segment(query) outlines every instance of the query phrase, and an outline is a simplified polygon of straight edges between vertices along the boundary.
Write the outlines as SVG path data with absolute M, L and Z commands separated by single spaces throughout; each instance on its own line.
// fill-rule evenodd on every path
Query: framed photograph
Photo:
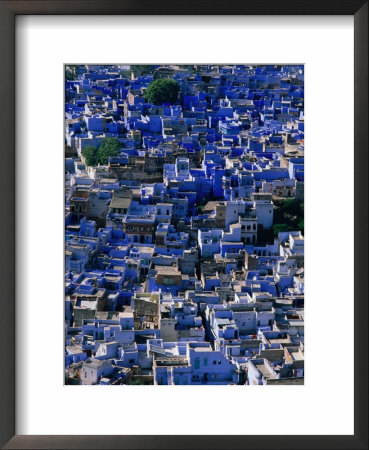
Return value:
M 368 335 L 368 3 L 363 0 L 322 1 L 194 2 L 176 4 L 166 1 L 30 1 L 0 1 L 1 181 L 5 204 L 1 222 L 1 324 L 0 443 L 3 448 L 163 448 L 368 449 L 367 339 Z

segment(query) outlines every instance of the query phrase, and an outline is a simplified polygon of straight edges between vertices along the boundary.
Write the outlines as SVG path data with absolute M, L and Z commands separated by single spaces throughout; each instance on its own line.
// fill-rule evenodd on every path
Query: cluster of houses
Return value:
M 304 384 L 304 235 L 299 229 L 274 232 L 276 202 L 287 199 L 303 203 L 304 186 L 304 66 L 278 65 L 255 65 L 153 66 L 148 70 L 136 70 L 135 66 L 74 66 L 65 82 L 65 378 L 67 384 L 133 385 L 138 384 L 169 385 L 221 385 Z M 180 88 L 177 102 L 155 105 L 146 101 L 144 92 L 155 79 L 176 79 Z M 84 154 L 86 146 L 98 148 L 109 137 L 119 141 L 120 153 L 110 157 L 106 165 L 88 166 Z

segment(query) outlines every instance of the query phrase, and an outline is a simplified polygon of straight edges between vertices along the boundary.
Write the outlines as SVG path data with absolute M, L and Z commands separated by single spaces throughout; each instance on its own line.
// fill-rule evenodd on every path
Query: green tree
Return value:
M 293 227 L 287 224 L 283 223 L 273 224 L 272 228 L 274 236 L 277 237 L 279 232 L 292 231 L 293 231 Z
M 297 227 L 299 231 L 301 231 L 302 234 L 304 234 L 304 219 L 301 219 L 298 223 Z
M 121 70 L 120 73 L 121 76 L 124 77 L 129 78 L 130 80 L 131 76 L 131 71 L 127 70 Z
M 151 74 L 157 66 L 153 65 L 131 65 L 130 69 L 131 73 L 132 71 L 136 77 L 139 76 L 148 75 L 146 74 Z
M 65 75 L 66 80 L 70 81 L 74 80 L 75 76 L 74 75 L 70 70 L 66 70 Z
M 76 73 L 77 69 L 77 66 L 73 65 L 67 65 L 65 69 L 65 76 L 66 80 L 70 81 L 75 79 L 77 75 Z
M 115 138 L 105 138 L 99 147 L 97 151 L 96 162 L 96 164 L 100 164 L 104 165 L 108 164 L 108 159 L 112 156 L 116 156 L 120 154 L 120 150 L 121 146 L 120 142 Z
M 285 211 L 289 211 L 293 210 L 294 204 L 294 199 L 290 198 L 288 199 L 284 199 L 281 204 L 281 209 Z
M 180 89 L 177 81 L 172 79 L 158 79 L 151 82 L 144 94 L 146 101 L 152 103 L 156 105 L 161 105 L 165 102 L 174 103 L 178 100 L 178 94 Z
M 88 166 L 93 166 L 97 165 L 97 148 L 93 146 L 87 146 L 82 149 L 82 155 L 84 156 L 85 160 L 85 164 Z

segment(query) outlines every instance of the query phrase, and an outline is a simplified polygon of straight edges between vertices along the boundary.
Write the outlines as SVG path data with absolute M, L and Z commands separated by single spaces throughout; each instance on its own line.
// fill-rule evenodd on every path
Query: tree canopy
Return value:
M 164 103 L 169 103 L 174 104 L 178 99 L 178 94 L 180 89 L 179 85 L 177 81 L 172 79 L 158 79 L 151 82 L 145 92 L 145 97 L 146 101 L 152 103 L 156 105 L 161 105 Z
M 92 146 L 87 146 L 82 149 L 82 155 L 84 156 L 85 160 L 85 164 L 88 166 L 93 166 L 97 165 L 96 161 L 97 153 L 97 148 Z
M 77 66 L 75 65 L 67 65 L 65 69 L 65 76 L 66 80 L 70 81 L 75 79 L 77 75 Z
M 91 146 L 87 146 L 83 148 L 82 153 L 85 159 L 86 166 L 94 166 L 100 164 L 104 165 L 108 164 L 109 157 L 119 155 L 120 151 L 121 143 L 115 138 L 105 138 L 101 144 L 99 148 Z
M 134 73 L 135 76 L 141 76 L 149 74 L 151 74 L 153 71 L 157 66 L 153 65 L 131 65 L 130 67 L 130 71 Z
M 272 228 L 273 230 L 274 236 L 277 236 L 279 232 L 288 231 L 296 231 L 298 230 L 304 233 L 304 204 L 302 201 L 291 198 L 281 200 L 274 200 L 275 209 L 274 210 L 274 223 Z
M 97 163 L 104 165 L 108 163 L 109 156 L 110 157 L 119 155 L 121 146 L 120 142 L 115 138 L 105 138 L 102 143 L 99 147 L 97 153 Z
M 272 226 L 273 233 L 276 238 L 280 232 L 293 231 L 294 231 L 294 229 L 291 225 L 283 223 L 277 223 Z

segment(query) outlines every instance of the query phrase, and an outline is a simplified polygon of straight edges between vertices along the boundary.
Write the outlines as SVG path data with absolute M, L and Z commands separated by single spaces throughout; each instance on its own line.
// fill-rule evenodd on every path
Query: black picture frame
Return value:
M 2 347 L 0 362 L 0 445 L 7 449 L 95 449 L 99 448 L 124 449 L 227 449 L 313 449 L 368 449 L 368 223 L 368 0 L 235 0 L 229 3 L 222 0 L 187 0 L 183 3 L 170 0 L 26 0 L 0 1 L 0 133 L 1 139 L 0 190 L 5 193 L 0 221 L 0 238 L 2 254 L 0 261 L 0 283 L 1 289 L 0 312 L 0 340 Z M 257 15 L 354 15 L 354 103 L 354 140 L 354 188 L 355 194 L 354 209 L 354 317 L 355 321 L 354 378 L 354 436 L 326 436 L 258 436 L 242 435 L 220 436 L 105 436 L 33 436 L 15 436 L 15 303 L 16 287 L 15 264 L 15 228 L 16 224 L 15 205 L 16 190 L 15 175 L 16 154 L 15 149 L 15 16 L 21 14 L 88 14 L 93 15 L 114 14 L 154 14 Z

